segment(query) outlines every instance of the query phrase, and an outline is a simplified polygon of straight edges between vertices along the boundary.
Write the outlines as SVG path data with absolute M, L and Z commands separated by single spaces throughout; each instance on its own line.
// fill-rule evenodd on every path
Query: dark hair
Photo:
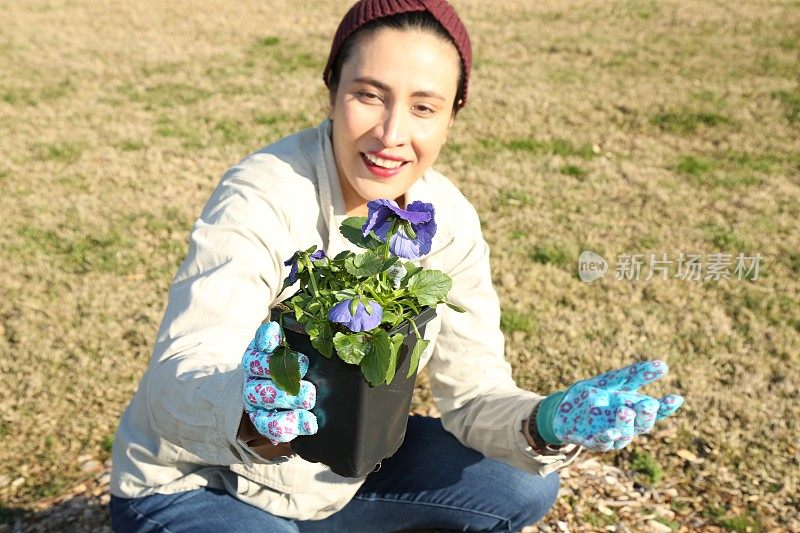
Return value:
M 458 50 L 456 43 L 442 25 L 428 11 L 412 11 L 380 18 L 373 20 L 361 27 L 350 35 L 342 46 L 332 65 L 329 86 L 330 101 L 333 101 L 339 85 L 342 68 L 344 64 L 351 56 L 354 48 L 361 39 L 370 33 L 385 28 L 403 31 L 412 30 L 420 30 L 428 32 L 450 43 Z M 465 68 L 463 60 L 459 53 L 459 76 L 456 96 L 453 105 L 453 115 L 455 116 L 460 108 L 459 102 L 463 99 L 465 87 Z

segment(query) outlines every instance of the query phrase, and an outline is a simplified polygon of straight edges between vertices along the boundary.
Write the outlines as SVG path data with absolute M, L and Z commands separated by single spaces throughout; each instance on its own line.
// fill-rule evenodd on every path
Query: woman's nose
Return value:
M 410 136 L 410 127 L 408 114 L 396 104 L 390 107 L 387 107 L 381 120 L 376 129 L 376 135 L 386 147 L 400 146 L 409 142 Z

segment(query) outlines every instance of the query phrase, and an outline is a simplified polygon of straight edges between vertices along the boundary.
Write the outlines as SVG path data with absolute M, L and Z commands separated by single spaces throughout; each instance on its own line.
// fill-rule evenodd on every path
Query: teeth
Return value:
M 398 161 L 390 160 L 378 157 L 372 154 L 364 153 L 365 158 L 374 164 L 380 166 L 384 168 L 391 169 L 398 168 L 405 163 L 402 161 Z

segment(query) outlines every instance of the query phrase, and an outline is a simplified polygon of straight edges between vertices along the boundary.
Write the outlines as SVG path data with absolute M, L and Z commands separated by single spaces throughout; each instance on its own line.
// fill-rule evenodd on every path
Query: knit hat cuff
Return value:
M 343 45 L 358 29 L 375 20 L 382 18 L 405 13 L 426 11 L 434 17 L 450 36 L 457 49 L 463 64 L 464 72 L 464 78 L 462 90 L 462 101 L 457 105 L 460 109 L 466 103 L 472 56 L 471 43 L 466 29 L 452 6 L 446 0 L 361 0 L 352 6 L 340 23 L 333 40 L 328 60 L 323 73 L 323 79 L 326 85 L 330 90 L 330 85 L 332 70 Z

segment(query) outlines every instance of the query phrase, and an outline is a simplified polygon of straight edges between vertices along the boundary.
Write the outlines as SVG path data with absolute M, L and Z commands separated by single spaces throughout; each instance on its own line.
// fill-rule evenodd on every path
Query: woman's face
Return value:
M 437 158 L 452 123 L 452 111 L 458 83 L 460 59 L 457 51 L 452 44 L 428 32 L 381 29 L 361 37 L 343 66 L 337 91 L 331 105 L 333 148 L 348 215 L 366 215 L 366 204 L 369 200 L 384 198 L 405 201 L 401 197 Z

